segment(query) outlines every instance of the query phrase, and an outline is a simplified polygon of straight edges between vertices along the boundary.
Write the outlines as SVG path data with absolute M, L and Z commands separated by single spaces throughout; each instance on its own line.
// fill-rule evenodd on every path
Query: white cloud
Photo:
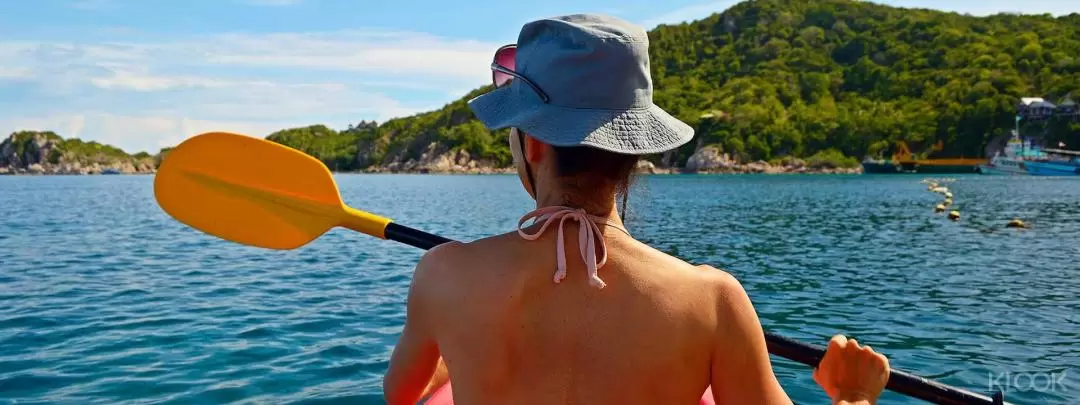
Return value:
M 85 140 L 91 140 L 119 147 L 129 153 L 144 151 L 153 154 L 162 148 L 174 146 L 194 135 L 206 132 L 219 131 L 231 132 L 260 137 L 285 128 L 310 125 L 316 123 L 296 119 L 264 120 L 218 120 L 198 119 L 180 116 L 115 114 L 104 112 L 94 112 L 68 115 L 62 114 L 34 117 L 23 117 L 7 122 L 0 118 L 0 125 L 11 128 L 10 132 L 18 130 L 52 130 L 65 137 L 80 137 Z M 98 134 L 91 137 L 82 136 L 83 132 Z
M 104 89 L 127 89 L 137 91 L 158 91 L 187 87 L 198 88 L 196 87 L 211 88 L 226 87 L 233 83 L 217 79 L 194 76 L 155 76 L 136 73 L 125 73 L 115 72 L 111 77 L 94 77 L 89 79 L 93 85 Z
M 134 108 L 85 107 L 81 109 L 68 107 L 57 110 L 47 109 L 43 113 L 9 117 L 0 114 L 0 131 L 8 132 L 25 129 L 53 130 L 65 137 L 81 137 L 118 146 L 130 152 L 141 151 L 153 152 L 165 146 L 172 146 L 190 136 L 206 131 L 219 130 L 263 136 L 280 129 L 322 123 L 337 128 L 344 128 L 348 123 L 372 118 L 381 122 L 394 117 L 409 115 L 429 109 L 428 105 L 408 106 L 377 92 L 369 92 L 338 84 L 279 84 L 267 82 L 213 82 L 213 86 L 175 92 L 144 92 L 131 95 Z M 147 79 L 152 84 L 159 79 Z
M 408 82 L 411 86 L 425 82 L 453 82 L 457 84 L 480 85 L 490 78 L 488 67 L 492 51 L 499 45 L 469 40 L 448 39 L 419 33 L 351 30 L 326 33 L 227 34 L 160 43 L 116 42 L 92 44 L 64 42 L 0 41 L 0 57 L 7 62 L 5 69 L 28 69 L 40 76 L 51 79 L 57 76 L 81 76 L 107 86 L 116 86 L 126 82 L 137 88 L 162 90 L 209 83 L 206 78 L 176 77 L 171 81 L 148 82 L 148 75 L 155 71 L 175 70 L 180 67 L 203 71 L 222 68 L 245 69 L 304 69 L 373 74 L 395 77 L 397 82 Z
M 291 33 L 260 35 L 236 34 L 220 36 L 218 45 L 200 49 L 210 63 L 243 66 L 267 66 L 297 68 L 328 69 L 372 73 L 384 73 L 407 77 L 427 76 L 470 79 L 479 83 L 490 74 L 488 67 L 492 53 L 499 45 L 469 40 L 456 40 L 437 37 L 425 34 L 377 31 L 351 30 L 331 33 Z
M 28 78 L 32 76 L 32 72 L 28 69 L 24 68 L 16 68 L 0 66 L 0 79 L 19 79 Z
M 0 102 L 13 108 L 0 108 L 0 134 L 22 129 L 54 130 L 63 135 L 110 143 L 129 151 L 153 151 L 205 130 L 227 130 L 261 136 L 278 129 L 320 123 L 339 128 L 362 119 L 385 120 L 419 112 L 444 104 L 446 93 L 475 88 L 489 81 L 488 59 L 497 45 L 414 33 L 352 30 L 326 33 L 223 34 L 154 42 L 121 41 L 90 43 L 71 41 L 0 41 L 0 86 L 13 83 L 30 89 L 30 98 L 10 99 L 0 92 Z M 429 95 L 439 102 L 416 100 L 409 102 L 386 95 L 388 88 Z
M 23 117 L 12 120 L 10 124 L 11 128 L 10 132 L 21 130 L 34 130 L 53 131 L 66 136 L 77 137 L 84 127 L 85 119 L 83 115 L 78 114 L 74 115 L 62 116 L 30 117 Z

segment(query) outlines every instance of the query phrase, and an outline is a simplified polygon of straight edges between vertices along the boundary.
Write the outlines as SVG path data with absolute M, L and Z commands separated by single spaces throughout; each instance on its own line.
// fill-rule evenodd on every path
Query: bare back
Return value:
M 724 387 L 717 387 L 717 357 L 725 355 L 716 349 L 726 332 L 725 291 L 740 287 L 730 275 L 714 269 L 693 266 L 649 247 L 613 229 L 604 229 L 609 259 L 598 273 L 608 285 L 602 290 L 588 284 L 585 267 L 577 251 L 577 225 L 566 224 L 567 278 L 557 285 L 552 280 L 556 267 L 556 232 L 550 232 L 535 241 L 526 241 L 511 233 L 469 243 L 442 246 L 425 258 L 436 263 L 423 278 L 427 284 L 429 317 L 434 336 L 453 382 L 456 404 L 697 404 L 708 385 L 725 392 Z

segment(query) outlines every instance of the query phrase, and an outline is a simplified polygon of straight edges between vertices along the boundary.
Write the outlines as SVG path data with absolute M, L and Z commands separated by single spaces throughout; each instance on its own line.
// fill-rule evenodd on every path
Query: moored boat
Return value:
M 1022 141 L 1014 131 L 1013 135 L 1002 150 L 994 154 L 987 163 L 980 165 L 978 169 L 978 173 L 989 175 L 1032 175 L 1027 166 L 1030 162 L 1043 157 L 1044 153 L 1036 146 L 1029 142 Z
M 986 161 L 982 159 L 957 157 L 933 158 L 921 158 L 912 153 L 905 141 L 896 141 L 897 151 L 889 158 L 875 158 L 867 157 L 862 161 L 863 173 L 935 173 L 939 174 L 948 173 L 976 173 L 979 165 Z M 943 150 L 943 144 L 940 140 L 931 147 L 930 153 Z
M 897 165 L 888 159 L 875 159 L 868 157 L 862 161 L 863 173 L 886 174 L 897 173 L 898 171 Z
M 1000 156 L 996 156 L 987 163 L 979 166 L 978 173 L 986 175 L 1029 175 L 1022 160 Z
M 1080 176 L 1080 151 L 1074 151 L 1058 149 L 1043 149 L 1046 157 L 1041 159 L 1025 162 L 1025 166 L 1027 170 L 1031 175 L 1046 176 Z
M 1080 175 L 1080 164 L 1073 163 L 1051 162 L 1032 161 L 1030 162 L 1026 162 L 1025 166 L 1029 174 L 1037 176 L 1076 176 Z
M 1068 176 L 1080 176 L 1080 151 L 1074 151 L 1058 149 L 1043 149 L 1032 143 L 1022 141 L 1014 135 L 1007 144 L 1002 152 L 996 153 L 987 164 L 980 165 L 979 170 L 980 174 L 998 175 Z

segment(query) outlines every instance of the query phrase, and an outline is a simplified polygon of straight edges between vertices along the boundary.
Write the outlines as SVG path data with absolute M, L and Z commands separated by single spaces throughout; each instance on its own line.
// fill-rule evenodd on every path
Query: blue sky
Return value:
M 143 150 L 154 152 L 200 132 L 222 130 L 261 136 L 278 129 L 320 123 L 339 128 L 364 119 L 381 121 L 439 107 L 488 82 L 490 55 L 497 46 L 513 42 L 522 23 L 536 18 L 580 12 L 598 12 L 614 15 L 650 28 L 660 23 L 693 20 L 730 7 L 735 1 L 669 0 L 550 0 L 521 2 L 511 7 L 511 1 L 329 0 L 1 0 L 0 5 L 0 136 L 21 129 L 53 130 L 63 135 L 114 144 L 132 152 Z M 983 15 L 1001 11 L 1064 14 L 1078 9 L 1074 0 L 1007 1 L 881 0 L 896 6 L 933 8 Z

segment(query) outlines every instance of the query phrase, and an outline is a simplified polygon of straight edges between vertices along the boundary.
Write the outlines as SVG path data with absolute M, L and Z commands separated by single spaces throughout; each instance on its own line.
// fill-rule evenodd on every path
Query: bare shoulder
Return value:
M 414 278 L 414 283 L 438 278 L 444 275 L 444 269 L 450 267 L 462 256 L 463 252 L 464 243 L 455 241 L 451 241 L 434 247 L 425 252 L 421 257 L 416 267 Z
M 706 264 L 695 266 L 702 274 L 709 286 L 718 293 L 721 303 L 732 304 L 738 304 L 747 299 L 747 294 L 741 283 L 732 275 L 726 271 L 717 268 Z
M 737 291 L 742 291 L 742 287 L 740 282 L 736 278 L 726 271 L 707 264 L 702 264 L 694 266 L 708 282 L 719 290 L 728 292 Z
M 507 243 L 503 235 L 499 235 L 469 242 L 448 242 L 430 249 L 421 257 L 413 276 L 413 287 L 414 293 L 445 296 L 452 295 L 458 290 L 457 286 L 467 286 L 474 285 L 477 278 L 482 276 L 484 258 L 505 250 Z

